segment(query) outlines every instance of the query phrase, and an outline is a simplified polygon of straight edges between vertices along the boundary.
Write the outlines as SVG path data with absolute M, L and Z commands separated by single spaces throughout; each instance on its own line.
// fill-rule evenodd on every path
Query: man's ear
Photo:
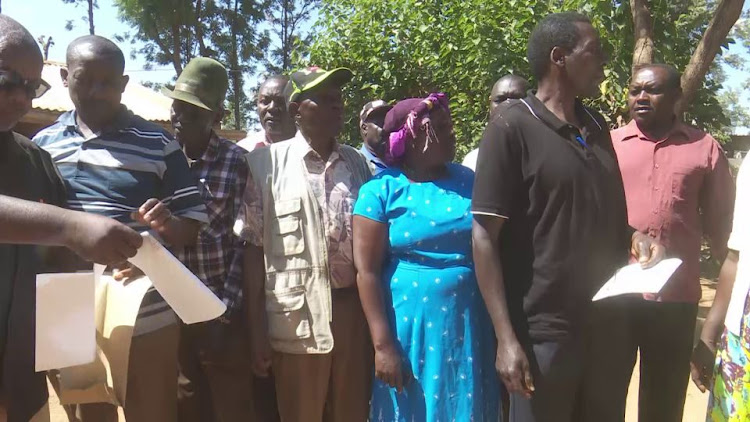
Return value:
M 221 124 L 224 119 L 230 112 L 227 110 L 223 108 L 222 108 L 216 112 L 214 118 L 214 120 L 212 126 L 221 128 Z
M 561 48 L 555 45 L 550 52 L 550 59 L 553 64 L 559 67 L 563 67 L 565 64 L 565 51 Z
M 300 103 L 296 102 L 290 102 L 288 108 L 288 113 L 292 120 L 292 121 L 296 122 L 296 117 L 298 116 L 300 105 Z
M 124 92 L 129 81 L 129 76 L 127 75 L 123 75 L 121 81 L 121 88 L 120 86 L 121 93 L 125 93 Z
M 69 74 L 68 69 L 63 67 L 63 68 L 60 69 L 60 74 L 63 85 L 63 86 L 67 88 L 68 86 L 68 78 Z

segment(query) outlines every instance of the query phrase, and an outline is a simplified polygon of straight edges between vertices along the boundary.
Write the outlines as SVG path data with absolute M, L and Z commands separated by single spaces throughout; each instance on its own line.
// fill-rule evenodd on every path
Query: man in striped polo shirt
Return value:
M 195 243 L 202 223 L 207 221 L 206 209 L 180 146 L 167 132 L 135 115 L 119 103 L 128 80 L 124 74 L 124 54 L 113 42 L 98 36 L 85 36 L 72 41 L 67 50 L 67 68 L 60 71 L 76 109 L 63 114 L 53 125 L 39 133 L 33 141 L 49 152 L 65 181 L 68 194 L 68 206 L 73 209 L 105 215 L 124 223 L 137 230 L 150 230 L 169 247 L 178 248 Z M 144 297 L 134 330 L 130 353 L 127 395 L 124 411 L 127 419 L 142 422 L 170 422 L 176 420 L 177 354 L 179 331 L 174 313 L 152 287 Z M 81 406 L 82 420 L 109 420 L 117 414 L 113 406 L 99 403 Z

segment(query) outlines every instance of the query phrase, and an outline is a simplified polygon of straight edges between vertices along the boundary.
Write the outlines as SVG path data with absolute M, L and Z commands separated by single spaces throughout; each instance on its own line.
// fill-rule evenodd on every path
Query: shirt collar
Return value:
M 261 144 L 265 146 L 269 146 L 271 143 L 268 139 L 266 133 L 264 129 L 260 129 L 262 130 L 256 132 L 250 136 L 248 136 L 248 139 L 252 139 L 252 142 L 257 145 L 257 144 Z
M 301 158 L 304 158 L 311 154 L 315 157 L 322 159 L 311 147 L 308 142 L 299 130 L 298 130 L 296 134 L 290 141 L 292 144 L 293 151 Z M 339 156 L 338 152 L 340 148 L 338 142 L 335 142 L 331 155 L 328 161 L 333 161 Z
M 522 100 L 526 105 L 535 117 L 543 122 L 558 133 L 573 126 L 568 123 L 561 120 L 544 105 L 536 96 L 536 90 L 529 90 L 526 97 Z M 575 112 L 578 118 L 583 124 L 586 130 L 590 133 L 603 131 L 604 129 L 594 116 L 583 104 L 577 97 L 575 100 Z
M 387 166 L 383 163 L 381 159 L 379 158 L 374 154 L 363 144 L 361 148 L 360 147 L 360 151 L 367 161 L 372 163 L 378 167 L 381 168 L 386 168 Z
M 212 130 L 210 139 L 204 152 L 199 161 L 210 163 L 217 161 L 219 157 L 219 154 L 221 138 Z
M 103 129 L 100 133 L 109 133 L 116 132 L 129 126 L 132 118 L 133 114 L 125 105 L 120 105 L 120 109 L 113 120 L 110 125 Z M 78 124 L 76 119 L 77 113 L 75 109 L 62 114 L 57 121 L 69 129 L 78 130 Z
M 638 139 L 646 141 L 655 142 L 662 141 L 676 137 L 689 137 L 689 127 L 676 118 L 673 126 L 661 140 L 654 140 L 645 135 L 638 126 L 635 120 L 631 120 L 625 127 L 624 125 L 625 135 L 620 141 L 624 141 L 632 139 Z

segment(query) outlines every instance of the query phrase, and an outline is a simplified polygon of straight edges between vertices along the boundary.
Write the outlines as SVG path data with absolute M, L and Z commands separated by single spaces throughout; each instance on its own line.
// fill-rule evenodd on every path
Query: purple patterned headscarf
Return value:
M 400 162 L 406 150 L 406 145 L 417 137 L 421 128 L 421 122 L 430 112 L 438 107 L 450 112 L 447 95 L 443 93 L 433 93 L 425 98 L 413 98 L 405 99 L 396 103 L 386 115 L 383 130 L 385 138 L 385 146 L 384 161 L 390 166 Z

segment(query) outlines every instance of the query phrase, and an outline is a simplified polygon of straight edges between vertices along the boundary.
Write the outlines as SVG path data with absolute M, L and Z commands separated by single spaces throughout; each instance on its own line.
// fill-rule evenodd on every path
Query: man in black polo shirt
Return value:
M 577 97 L 596 96 L 606 60 L 598 34 L 586 17 L 577 13 L 561 13 L 548 16 L 537 25 L 530 37 L 527 55 L 539 89 L 523 99 L 509 101 L 499 106 L 483 136 L 477 167 L 472 208 L 475 220 L 473 232 L 474 256 L 479 284 L 493 322 L 498 342 L 496 368 L 511 394 L 510 422 L 581 421 L 574 413 L 585 364 L 586 325 L 593 295 L 618 267 L 627 263 L 630 248 L 643 265 L 652 265 L 662 258 L 663 248 L 627 226 L 624 191 L 608 128 L 602 116 L 581 104 Z
M 68 247 L 87 259 L 106 264 L 119 263 L 134 255 L 142 240 L 138 233 L 111 219 L 54 207 L 65 203 L 64 185 L 48 154 L 22 136 L 11 131 L 20 118 L 30 110 L 32 101 L 50 87 L 40 79 L 43 63 L 40 50 L 32 35 L 15 20 L 0 14 L 0 244 L 0 291 L 0 421 L 20 422 L 48 420 L 47 401 L 47 386 L 44 373 L 35 372 L 35 277 L 41 266 L 40 251 L 31 244 L 39 244 Z

